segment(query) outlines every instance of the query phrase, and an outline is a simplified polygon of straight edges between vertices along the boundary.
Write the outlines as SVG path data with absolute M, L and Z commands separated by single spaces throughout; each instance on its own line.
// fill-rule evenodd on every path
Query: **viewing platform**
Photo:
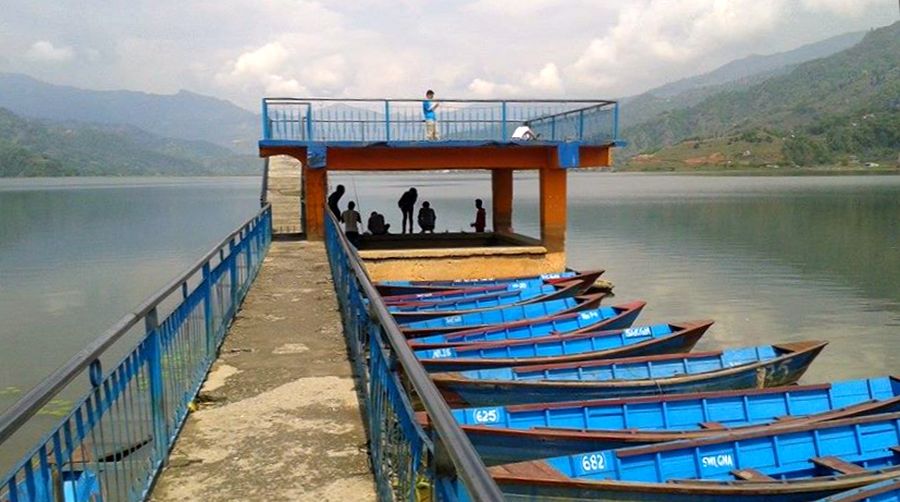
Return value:
M 436 139 L 427 140 L 422 100 L 315 99 L 267 98 L 262 101 L 263 138 L 258 143 L 261 157 L 285 155 L 301 161 L 303 194 L 301 225 L 308 239 L 321 240 L 324 236 L 325 202 L 328 191 L 328 171 L 378 172 L 403 171 L 485 170 L 491 172 L 491 219 L 493 226 L 486 235 L 446 234 L 430 237 L 393 235 L 388 238 L 362 237 L 358 250 L 373 280 L 413 279 L 428 280 L 475 278 L 487 275 L 513 276 L 525 273 L 551 273 L 565 268 L 567 169 L 609 167 L 612 163 L 612 151 L 618 144 L 618 103 L 606 100 L 437 100 Z M 539 176 L 540 236 L 518 235 L 513 228 L 513 179 L 515 171 L 537 171 Z

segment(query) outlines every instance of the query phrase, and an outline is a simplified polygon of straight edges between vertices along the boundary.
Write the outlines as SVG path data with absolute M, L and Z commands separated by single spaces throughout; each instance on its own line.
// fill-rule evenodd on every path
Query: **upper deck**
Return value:
M 262 102 L 262 138 L 259 143 L 261 155 L 266 156 L 304 149 L 310 166 L 346 169 L 341 162 L 331 163 L 326 161 L 328 152 L 351 148 L 364 148 L 368 147 L 412 150 L 429 149 L 495 149 L 499 147 L 528 147 L 532 150 L 557 149 L 560 167 L 582 167 L 580 152 L 607 150 L 618 144 L 618 102 L 606 100 L 434 100 L 440 105 L 436 112 L 437 139 L 427 140 L 422 100 L 402 99 L 337 99 L 265 98 Z M 516 129 L 526 126 L 535 137 L 526 139 L 516 136 Z M 427 163 L 417 163 L 420 168 L 468 167 L 465 165 L 428 167 Z M 538 168 L 542 166 L 525 164 L 509 166 L 520 168 Z M 588 155 L 585 160 L 596 165 L 596 155 Z

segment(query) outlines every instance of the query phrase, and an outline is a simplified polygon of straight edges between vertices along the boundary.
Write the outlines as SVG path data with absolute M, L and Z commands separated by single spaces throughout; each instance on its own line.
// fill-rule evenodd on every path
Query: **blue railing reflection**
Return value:
M 605 100 L 440 100 L 436 115 L 436 125 L 440 142 L 509 142 L 528 141 L 561 142 L 577 141 L 586 144 L 607 145 L 617 140 L 618 102 Z M 426 133 L 421 100 L 408 100 L 265 98 L 262 103 L 262 141 L 280 141 L 306 143 L 364 143 L 425 141 Z M 522 126 L 529 128 L 535 137 L 527 139 L 515 136 L 516 130 Z

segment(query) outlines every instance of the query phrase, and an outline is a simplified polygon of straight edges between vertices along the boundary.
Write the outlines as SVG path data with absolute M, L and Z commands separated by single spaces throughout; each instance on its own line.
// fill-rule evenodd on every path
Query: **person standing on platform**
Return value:
M 436 215 L 434 209 L 431 208 L 429 201 L 424 201 L 418 215 L 418 223 L 421 229 L 421 233 L 429 232 L 433 234 L 436 221 Z
M 340 220 L 342 216 L 342 213 L 339 206 L 339 202 L 345 192 L 345 188 L 342 184 L 338 184 L 334 192 L 328 196 L 327 203 L 329 208 L 334 215 Z
M 398 202 L 398 205 L 402 213 L 402 226 L 401 233 L 407 233 L 407 221 L 408 223 L 409 234 L 414 232 L 414 214 L 415 204 L 417 200 L 417 192 L 416 188 L 412 187 L 402 195 Z
M 429 141 L 436 141 L 440 139 L 435 110 L 439 107 L 439 103 L 433 102 L 434 91 L 430 89 L 426 92 L 426 98 L 422 103 L 424 120 L 425 122 L 425 139 Z
M 476 199 L 475 202 L 476 211 L 476 215 L 475 222 L 469 226 L 474 227 L 477 233 L 482 233 L 485 231 L 486 223 L 486 212 L 483 206 L 483 201 L 480 199 Z
M 354 201 L 350 201 L 348 204 L 348 209 L 342 213 L 341 218 L 345 227 L 345 233 L 351 244 L 358 247 L 359 239 L 359 226 L 361 223 L 361 216 L 359 212 L 355 210 L 356 205 Z

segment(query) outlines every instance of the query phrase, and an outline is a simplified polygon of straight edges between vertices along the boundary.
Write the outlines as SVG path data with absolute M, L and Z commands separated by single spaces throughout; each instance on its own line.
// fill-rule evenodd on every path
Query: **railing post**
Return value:
M 271 125 L 269 121 L 268 112 L 268 108 L 266 99 L 264 98 L 261 102 L 261 113 L 262 121 L 263 139 L 271 139 Z
M 233 316 L 237 310 L 238 285 L 237 268 L 237 262 L 235 238 L 233 237 L 229 242 L 229 255 L 228 259 L 230 263 L 229 267 L 231 287 L 231 308 L 229 313 Z
M 388 100 L 384 100 L 385 127 L 386 125 L 386 137 L 385 141 L 389 142 L 391 140 L 390 127 L 390 103 Z
M 501 104 L 501 119 L 502 123 L 501 128 L 501 136 L 500 141 L 504 141 L 508 138 L 507 131 L 507 102 L 503 101 Z
M 148 366 L 151 414 L 155 446 L 160 461 L 163 461 L 168 450 L 168 439 L 162 363 L 162 343 L 159 331 L 158 316 L 157 308 L 153 308 L 145 315 L 145 329 L 147 337 L 148 350 Z
M 614 105 L 613 118 L 613 135 L 611 139 L 614 141 L 618 139 L 619 115 L 619 104 L 617 101 Z
M 246 249 L 246 275 L 245 279 L 247 288 L 248 290 L 252 279 L 252 248 L 251 243 L 253 242 L 252 237 L 255 233 L 253 225 L 251 222 L 251 226 L 248 226 L 247 233 L 245 237 L 245 241 L 242 243 Z M 243 292 L 246 294 L 246 290 Z
M 307 103 L 306 127 L 307 137 L 307 141 L 310 142 L 313 140 L 313 136 L 312 113 L 312 105 Z
M 582 110 L 580 111 L 579 112 L 579 132 L 578 137 L 579 141 L 583 141 L 584 125 L 584 111 Z
M 214 360 L 217 347 L 217 343 L 214 324 L 212 305 L 212 296 L 211 269 L 208 261 L 202 265 L 202 281 L 200 286 L 203 291 L 203 307 L 204 313 L 207 354 L 210 361 Z

